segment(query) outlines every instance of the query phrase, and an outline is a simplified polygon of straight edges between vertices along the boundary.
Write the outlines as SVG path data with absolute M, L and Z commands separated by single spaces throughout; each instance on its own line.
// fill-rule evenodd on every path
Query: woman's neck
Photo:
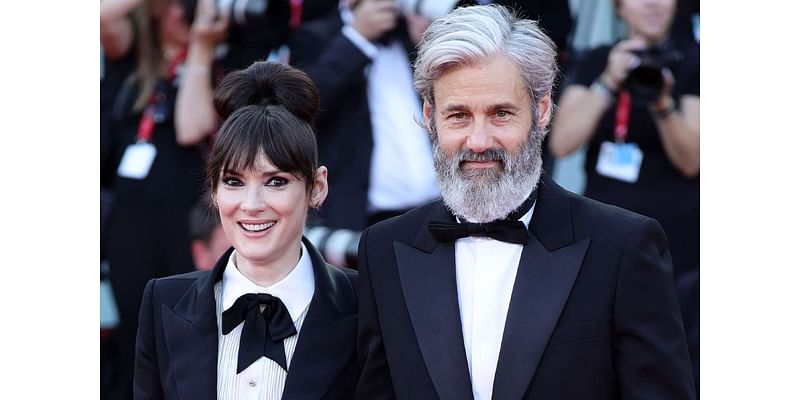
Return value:
M 282 280 L 292 272 L 297 265 L 302 253 L 299 243 L 296 251 L 287 252 L 288 257 L 282 259 L 272 260 L 253 260 L 246 258 L 237 252 L 234 259 L 235 266 L 241 273 L 251 281 L 261 287 L 269 287 Z

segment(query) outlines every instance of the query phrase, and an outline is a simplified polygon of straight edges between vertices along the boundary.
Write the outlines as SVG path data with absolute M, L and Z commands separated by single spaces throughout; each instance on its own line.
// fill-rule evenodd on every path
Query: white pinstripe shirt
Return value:
M 237 269 L 234 263 L 236 251 L 233 252 L 224 271 L 222 280 L 215 285 L 216 308 L 219 344 L 218 349 L 217 380 L 217 400 L 224 400 L 279 400 L 283 392 L 287 373 L 276 362 L 263 356 L 240 373 L 236 373 L 239 345 L 243 324 L 239 325 L 226 335 L 221 332 L 221 314 L 234 303 L 239 296 L 249 293 L 267 293 L 280 298 L 286 305 L 298 333 L 284 340 L 287 368 L 291 366 L 291 361 L 303 322 L 313 295 L 315 286 L 313 268 L 306 248 L 302 245 L 302 255 L 296 267 L 282 280 L 269 287 L 261 287 L 252 282 Z

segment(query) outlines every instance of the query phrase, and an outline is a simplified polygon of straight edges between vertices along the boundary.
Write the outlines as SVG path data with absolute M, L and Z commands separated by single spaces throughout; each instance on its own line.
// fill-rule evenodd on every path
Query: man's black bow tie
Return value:
M 524 223 L 518 220 L 529 211 L 536 199 L 536 189 L 520 206 L 505 219 L 486 223 L 457 222 L 451 221 L 433 220 L 429 222 L 428 227 L 432 235 L 437 241 L 442 242 L 454 241 L 458 239 L 470 236 L 484 236 L 510 243 L 526 245 L 528 242 L 528 230 Z
M 266 294 L 246 294 L 238 298 L 230 308 L 222 313 L 222 333 L 226 335 L 243 321 L 245 321 L 242 331 L 238 353 L 237 374 L 244 370 L 263 355 L 279 364 L 286 371 L 287 365 L 283 340 L 297 333 L 287 308 L 279 298 Z M 262 313 L 260 305 L 266 305 Z

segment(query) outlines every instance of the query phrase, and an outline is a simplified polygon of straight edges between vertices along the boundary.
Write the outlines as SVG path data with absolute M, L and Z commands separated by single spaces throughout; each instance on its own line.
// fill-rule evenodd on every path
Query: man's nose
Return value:
M 474 128 L 467 138 L 466 145 L 470 150 L 477 153 L 481 153 L 493 147 L 494 143 L 494 139 L 484 121 L 476 121 Z

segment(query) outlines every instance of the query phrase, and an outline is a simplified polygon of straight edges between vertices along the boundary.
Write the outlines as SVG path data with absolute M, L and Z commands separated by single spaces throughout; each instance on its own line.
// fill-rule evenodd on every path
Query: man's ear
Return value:
M 538 122 L 540 128 L 545 128 L 549 124 L 551 117 L 552 108 L 551 99 L 551 94 L 548 94 L 539 101 L 538 106 L 539 115 Z
M 429 100 L 425 100 L 423 104 L 422 112 L 425 126 L 429 133 L 432 132 L 432 128 L 430 125 L 431 118 L 431 114 L 433 110 L 433 106 L 427 101 Z

